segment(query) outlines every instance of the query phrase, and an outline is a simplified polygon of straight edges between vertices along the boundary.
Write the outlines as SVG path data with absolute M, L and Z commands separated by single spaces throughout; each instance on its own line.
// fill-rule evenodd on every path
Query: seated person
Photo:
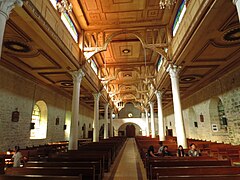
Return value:
M 185 155 L 184 149 L 183 149 L 182 145 L 179 145 L 177 152 L 177 157 L 184 157 Z
M 163 148 L 164 148 L 163 143 L 162 141 L 159 141 L 159 144 L 160 146 L 157 153 L 160 154 L 162 154 Z
M 168 150 L 168 146 L 165 146 L 163 147 L 162 156 L 171 156 L 171 154 Z
M 199 150 L 196 149 L 196 145 L 193 143 L 191 143 L 190 146 L 190 150 L 188 151 L 188 155 L 193 157 L 197 157 L 201 155 L 200 154 Z
M 157 157 L 154 153 L 154 148 L 152 144 L 148 149 L 147 154 L 148 157 Z
M 20 167 L 21 161 L 23 156 L 22 155 L 20 151 L 18 150 L 20 150 L 19 146 L 15 146 L 15 152 L 13 156 L 12 157 L 12 158 L 14 161 L 13 167 Z

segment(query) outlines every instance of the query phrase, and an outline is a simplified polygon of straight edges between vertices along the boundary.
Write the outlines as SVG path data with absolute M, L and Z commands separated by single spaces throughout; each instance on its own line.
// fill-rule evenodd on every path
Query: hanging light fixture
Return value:
M 165 9 L 166 8 L 170 9 L 172 5 L 173 6 L 176 2 L 176 0 L 160 0 L 159 4 L 160 8 L 161 9 Z
M 67 1 L 69 0 L 59 0 L 56 5 L 59 12 L 62 13 L 68 12 L 68 13 L 72 12 L 72 4 Z

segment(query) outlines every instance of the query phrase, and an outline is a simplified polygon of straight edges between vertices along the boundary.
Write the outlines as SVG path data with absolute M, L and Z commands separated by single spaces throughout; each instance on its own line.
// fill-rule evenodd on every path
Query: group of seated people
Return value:
M 165 147 L 161 141 L 159 143 L 160 147 L 161 148 L 159 148 L 157 153 L 154 152 L 154 148 L 152 144 L 148 149 L 147 156 L 149 157 L 168 156 L 172 156 L 172 155 L 169 151 L 167 146 L 165 144 Z M 200 151 L 198 150 L 197 149 L 195 144 L 194 143 L 190 144 L 190 151 L 189 149 L 188 153 L 185 153 L 183 148 L 180 144 L 176 153 L 177 158 L 178 157 L 190 156 L 195 157 L 200 156 Z

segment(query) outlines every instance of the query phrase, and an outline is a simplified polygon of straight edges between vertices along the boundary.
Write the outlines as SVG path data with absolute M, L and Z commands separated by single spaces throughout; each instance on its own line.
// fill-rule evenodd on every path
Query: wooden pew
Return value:
M 102 172 L 107 171 L 109 171 L 110 167 L 111 164 L 106 164 L 105 157 L 104 155 L 96 152 L 96 154 L 90 153 L 84 153 L 76 155 L 77 154 L 73 155 L 67 154 L 67 153 L 63 155 L 64 154 L 52 156 L 48 158 L 47 158 L 43 161 L 54 162 L 84 162 L 95 161 L 99 161 L 101 162 Z
M 214 158 L 208 157 L 166 157 L 162 158 L 151 158 L 147 159 L 146 163 L 146 167 L 147 177 L 149 177 L 151 167 L 162 167 L 181 166 L 231 166 L 232 164 L 231 160 L 218 160 Z
M 4 174 L 5 160 L 4 156 L 1 156 L 0 159 L 0 174 Z
M 187 179 L 192 180 L 239 180 L 240 178 L 240 174 L 236 174 L 232 175 L 199 175 L 183 176 L 159 176 L 158 175 L 157 180 L 189 180 Z
M 152 167 L 150 170 L 149 179 L 152 180 L 157 179 L 157 178 L 159 175 L 164 176 L 169 176 L 188 175 L 223 175 L 240 174 L 240 167 L 232 166 L 183 166 L 181 167 Z
M 28 161 L 25 166 L 26 167 L 93 167 L 94 165 L 95 169 L 95 179 L 98 180 L 102 179 L 104 174 L 103 174 L 101 161 L 95 161 L 77 162 L 53 162 L 35 161 Z
M 76 157 L 83 156 L 89 157 L 99 155 L 97 156 L 101 155 L 104 156 L 104 160 L 103 162 L 104 166 L 103 166 L 106 172 L 109 172 L 112 161 L 111 156 L 111 150 L 107 150 L 96 148 L 92 149 L 87 149 L 75 150 L 71 150 L 65 153 L 62 153 L 58 155 L 61 156 L 70 156 L 68 155 Z
M 95 180 L 95 167 L 27 167 L 23 168 L 8 168 L 5 172 L 5 174 L 10 175 L 41 175 L 58 176 L 77 176 L 82 175 L 82 178 L 85 179 L 90 179 Z
M 76 180 L 82 180 L 82 176 L 81 175 L 77 176 L 54 176 L 38 175 L 0 175 L 0 180 L 27 180 L 31 179 L 36 180 L 73 180 L 71 179 Z

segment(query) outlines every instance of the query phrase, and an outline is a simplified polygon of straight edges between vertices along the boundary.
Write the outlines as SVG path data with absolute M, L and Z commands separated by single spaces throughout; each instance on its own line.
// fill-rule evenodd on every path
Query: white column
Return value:
M 109 103 L 105 103 L 107 104 L 104 104 L 105 113 L 104 116 L 105 121 L 104 126 L 104 139 L 107 139 L 108 137 L 108 109 Z
M 155 91 L 156 97 L 157 97 L 158 113 L 158 127 L 159 141 L 165 141 L 165 137 L 164 130 L 165 130 L 164 125 L 163 116 L 162 101 L 162 92 L 158 91 Z
M 9 15 L 11 12 L 11 11 L 15 6 L 16 5 L 21 6 L 23 5 L 23 1 L 21 0 L 0 0 L 0 59 L 1 57 L 2 47 L 3 39 L 5 28 L 6 22 L 9 17 Z
M 169 65 L 168 69 L 167 67 L 167 72 L 169 72 L 171 79 L 172 90 L 173 100 L 174 111 L 175 125 L 176 130 L 177 140 L 178 145 L 182 145 L 184 147 L 182 148 L 187 148 L 187 142 L 185 132 L 183 117 L 182 112 L 180 97 L 179 84 L 179 75 L 180 67 L 179 67 L 175 65 Z
M 110 112 L 110 137 L 113 137 L 113 122 L 111 121 L 113 121 L 112 117 L 114 110 L 115 109 L 111 109 Z
M 71 73 L 73 80 L 73 87 L 72 104 L 72 114 L 70 130 L 69 146 L 68 149 L 71 150 L 77 150 L 78 148 L 78 131 L 79 109 L 79 105 L 80 89 L 81 81 L 85 74 L 84 73 L 81 68 L 77 71 L 75 71 Z
M 238 15 L 240 21 L 240 0 L 233 0 L 233 4 L 236 6 L 238 14 Z
M 145 112 L 146 122 L 146 136 L 149 137 L 150 135 L 149 130 L 149 126 L 148 113 L 148 109 L 146 108 L 144 108 Z
M 94 125 L 93 134 L 93 142 L 99 142 L 99 99 L 101 95 L 101 93 L 93 93 L 94 99 L 94 114 L 93 127 Z
M 155 138 L 156 137 L 155 133 L 155 129 L 154 114 L 154 103 L 153 102 L 149 102 L 150 106 L 151 120 L 151 132 L 152 138 Z

